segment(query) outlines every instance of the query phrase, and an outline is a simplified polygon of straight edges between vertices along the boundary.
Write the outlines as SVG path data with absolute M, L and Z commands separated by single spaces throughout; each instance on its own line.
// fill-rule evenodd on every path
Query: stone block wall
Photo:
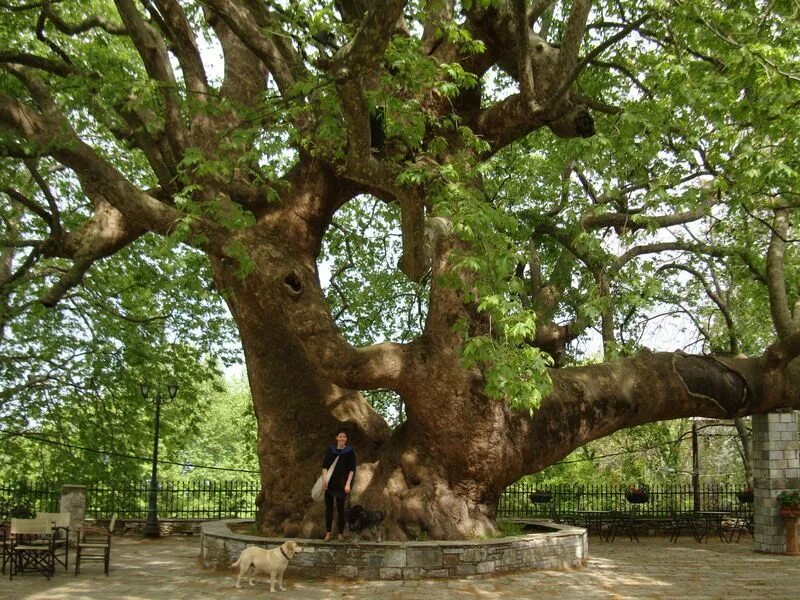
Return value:
M 586 529 L 553 524 L 551 531 L 489 540 L 404 542 L 326 542 L 319 540 L 295 539 L 303 550 L 291 560 L 287 572 L 309 577 L 336 577 L 392 580 L 440 577 L 455 577 L 537 569 L 562 569 L 584 566 L 589 555 Z M 250 545 L 272 548 L 281 544 L 285 539 L 273 539 L 234 533 L 229 526 L 253 522 L 244 520 L 205 522 L 202 527 L 201 556 L 204 567 L 227 571 L 244 548 Z
M 785 530 L 783 521 L 779 515 L 779 506 L 776 500 L 777 495 L 784 489 L 800 489 L 800 441 L 798 437 L 798 413 L 794 411 L 786 411 L 753 416 L 753 453 L 754 499 L 755 550 L 764 552 L 779 553 L 785 552 Z
M 86 509 L 86 487 L 81 485 L 66 484 L 62 486 L 60 501 L 59 512 L 66 513 L 70 513 L 70 528 L 73 532 L 79 527 L 83 526 Z

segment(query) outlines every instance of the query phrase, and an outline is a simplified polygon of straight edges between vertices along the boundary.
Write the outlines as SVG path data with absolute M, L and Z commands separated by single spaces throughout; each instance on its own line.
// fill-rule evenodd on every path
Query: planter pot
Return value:
M 798 545 L 798 521 L 800 518 L 800 506 L 782 506 L 780 509 L 780 515 L 784 521 L 786 532 L 786 555 L 795 556 L 800 556 L 800 548 Z
M 547 503 L 551 501 L 553 496 L 551 492 L 534 492 L 529 495 L 530 502 L 539 504 L 540 503 Z
M 626 499 L 629 503 L 636 504 L 641 504 L 645 503 L 649 501 L 649 496 L 644 494 L 627 494 Z
M 780 510 L 780 514 L 782 518 L 796 518 L 800 517 L 800 505 L 793 505 L 789 506 L 781 506 Z

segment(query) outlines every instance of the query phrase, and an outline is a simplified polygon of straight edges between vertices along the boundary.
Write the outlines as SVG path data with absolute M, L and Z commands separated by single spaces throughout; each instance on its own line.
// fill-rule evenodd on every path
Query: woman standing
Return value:
M 326 530 L 325 541 L 331 540 L 332 536 L 333 504 L 335 498 L 337 511 L 337 529 L 339 542 L 344 540 L 345 510 L 345 501 L 350 492 L 356 468 L 356 457 L 353 448 L 347 444 L 349 435 L 345 429 L 337 430 L 336 445 L 331 445 L 325 454 L 322 473 L 325 490 L 325 497 L 326 513 L 325 518 Z

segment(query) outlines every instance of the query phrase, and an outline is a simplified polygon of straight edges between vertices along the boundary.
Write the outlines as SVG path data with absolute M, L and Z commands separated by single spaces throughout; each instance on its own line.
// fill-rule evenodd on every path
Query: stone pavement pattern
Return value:
M 474 577 L 446 580 L 396 581 L 300 580 L 291 576 L 286 579 L 288 591 L 273 597 L 289 600 L 350 599 L 384 598 L 391 600 L 535 598 L 608 598 L 612 599 L 645 598 L 718 599 L 787 600 L 800 598 L 800 557 L 754 553 L 751 543 L 727 544 L 715 541 L 698 545 L 690 536 L 673 545 L 664 537 L 643 537 L 640 544 L 621 539 L 609 545 L 592 537 L 590 541 L 590 559 L 586 568 L 567 571 L 530 572 L 484 578 Z M 37 574 L 28 574 L 9 582 L 7 574 L 0 579 L 0 600 L 175 600 L 206 599 L 244 600 L 269 597 L 269 577 L 257 576 L 255 587 L 235 590 L 235 574 L 201 570 L 198 559 L 200 540 L 196 537 L 175 537 L 156 540 L 129 537 L 116 539 L 112 552 L 112 569 L 109 578 L 102 573 L 102 563 L 87 563 L 79 576 L 61 570 L 49 581 Z

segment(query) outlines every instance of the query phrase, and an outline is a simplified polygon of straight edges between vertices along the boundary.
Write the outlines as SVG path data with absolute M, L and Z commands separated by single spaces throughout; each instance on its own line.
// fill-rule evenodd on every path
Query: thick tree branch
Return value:
M 209 0 L 209 5 L 213 7 L 217 14 L 221 16 L 230 29 L 252 53 L 256 56 L 266 65 L 273 77 L 282 95 L 287 97 L 296 80 L 297 72 L 301 67 L 299 59 L 294 53 L 289 53 L 287 45 L 275 43 L 278 36 L 274 35 L 268 36 L 263 33 L 263 29 L 274 29 L 279 25 L 269 19 L 267 13 L 263 11 L 254 11 L 230 0 Z
M 507 145 L 533 130 L 543 127 L 546 123 L 544 119 L 540 114 L 530 111 L 528 103 L 521 94 L 514 94 L 481 111 L 471 125 L 473 129 L 491 146 L 490 154 L 494 154 Z
M 216 34 L 222 48 L 224 60 L 224 80 L 220 91 L 222 97 L 233 100 L 237 104 L 248 107 L 253 106 L 259 102 L 267 83 L 269 75 L 269 69 L 266 63 L 244 42 L 237 35 L 228 25 L 226 20 L 215 10 L 208 8 L 206 12 L 206 18 Z
M 519 437 L 518 449 L 523 453 L 521 469 L 524 473 L 535 472 L 562 458 L 573 449 L 618 430 L 654 421 L 696 416 L 730 419 L 743 414 L 762 414 L 781 407 L 800 407 L 800 361 L 795 359 L 786 369 L 787 384 L 779 397 L 771 397 L 761 393 L 765 380 L 763 372 L 764 358 L 727 359 L 722 363 L 714 358 L 666 353 L 643 353 L 635 357 L 599 365 L 551 370 L 553 389 L 532 416 L 522 410 L 513 417 Z M 797 346 L 792 348 L 800 354 L 800 334 L 795 334 L 792 340 Z M 545 448 L 539 441 L 545 437 L 550 440 Z
M 42 4 L 43 12 L 51 23 L 61 32 L 70 35 L 76 35 L 99 28 L 113 35 L 123 35 L 127 34 L 126 28 L 119 24 L 113 22 L 101 15 L 91 15 L 79 23 L 73 24 L 67 23 L 54 9 L 52 0 L 43 0 Z
M 572 4 L 556 62 L 553 83 L 560 85 L 559 91 L 551 97 L 551 104 L 555 103 L 571 86 L 574 79 L 573 74 L 576 68 L 577 59 L 591 6 L 591 0 L 574 0 Z
M 47 183 L 39 172 L 34 161 L 27 160 L 25 163 L 33 179 L 39 187 L 46 199 L 49 207 L 49 212 L 51 216 L 49 223 L 52 237 L 59 241 L 63 236 L 59 207 Z
M 28 53 L 5 51 L 0 51 L 0 63 L 6 63 L 30 67 L 64 77 L 81 73 L 79 69 L 73 65 L 67 63 Z
M 17 190 L 9 187 L 4 188 L 0 188 L 0 192 L 4 193 L 16 202 L 38 216 L 47 223 L 51 224 L 53 216 L 43 207 Z
M 16 131 L 30 143 L 39 142 L 42 147 L 46 147 L 49 141 L 47 135 L 51 131 L 43 116 L 16 100 L 0 92 L 0 129 Z
M 164 41 L 157 31 L 144 20 L 132 0 L 115 0 L 121 17 L 142 60 L 147 72 L 152 79 L 160 84 L 159 91 L 165 115 L 165 131 L 175 157 L 182 156 L 187 146 L 187 131 L 182 119 L 177 84 Z
M 347 161 L 347 170 L 351 172 L 369 170 L 372 150 L 369 111 L 364 92 L 377 86 L 375 75 L 396 24 L 401 16 L 404 4 L 404 0 L 392 0 L 384 5 L 372 4 L 363 19 L 354 37 L 337 52 L 331 62 L 329 71 L 334 77 L 341 102 L 348 142 Z
M 669 242 L 663 242 L 634 246 L 617 258 L 616 263 L 612 269 L 618 271 L 631 260 L 639 256 L 646 254 L 658 253 L 668 251 L 689 251 L 719 257 L 735 255 L 740 255 L 737 251 L 727 248 L 705 244 L 694 244 L 683 241 L 673 241 Z
M 354 37 L 337 52 L 333 59 L 334 66 L 334 74 L 337 79 L 351 76 L 351 72 L 357 72 L 361 74 L 372 70 L 379 64 L 397 24 L 402 16 L 405 0 L 384 0 L 380 2 L 371 2 L 369 7 Z
M 789 211 L 785 209 L 777 209 L 774 214 L 770 241 L 767 256 L 767 285 L 770 309 L 774 326 L 779 338 L 786 338 L 798 329 L 794 322 L 787 292 L 784 265 L 785 248 L 789 230 Z
M 800 329 L 777 342 L 769 347 L 766 353 L 766 358 L 772 368 L 783 369 L 800 355 Z M 800 385 L 795 390 L 796 393 L 800 393 Z
M 421 47 L 423 53 L 429 55 L 438 47 L 440 43 L 446 43 L 446 36 L 442 35 L 442 26 L 452 21 L 454 14 L 454 0 L 426 0 L 426 19 L 423 27 L 422 42 Z
M 100 156 L 63 123 L 60 115 L 53 115 L 53 120 L 0 93 L 0 130 L 5 129 L 26 140 L 35 148 L 42 148 L 65 166 L 73 170 L 79 179 L 86 194 L 93 199 L 104 199 L 122 213 L 132 226 L 157 232 L 165 235 L 169 233 L 183 216 L 180 212 L 142 191 L 125 178 L 105 159 Z M 207 239 L 216 239 L 218 244 L 222 238 L 216 233 L 217 229 L 201 218 L 194 225 L 195 230 Z
M 533 66 L 531 58 L 530 29 L 525 0 L 512 0 L 514 31 L 516 40 L 517 66 L 519 74 L 519 84 L 521 95 L 532 111 L 536 106 L 535 97 L 535 88 Z
M 171 48 L 177 57 L 182 69 L 188 91 L 194 95 L 193 101 L 204 103 L 208 92 L 208 82 L 194 33 L 183 9 L 176 0 L 155 0 L 163 17 L 163 21 L 167 30 L 166 33 L 172 42 Z
M 76 231 L 69 233 L 63 243 L 48 245 L 44 255 L 56 255 L 73 259 L 73 264 L 57 283 L 44 293 L 40 300 L 46 306 L 53 306 L 65 296 L 66 292 L 80 283 L 84 275 L 95 261 L 110 256 L 135 240 L 145 232 L 144 228 L 131 226 L 121 213 L 103 200 L 96 200 L 94 214 Z
M 532 27 L 539 18 L 546 13 L 551 10 L 555 0 L 532 0 L 531 5 L 528 9 L 527 14 L 527 21 L 528 27 Z M 541 36 L 545 38 L 546 34 Z
M 650 17 L 649 13 L 645 13 L 639 19 L 626 25 L 616 34 L 603 42 L 593 49 L 579 62 L 573 64 L 570 68 L 569 74 L 560 70 L 556 71 L 562 76 L 556 80 L 560 82 L 560 86 L 550 99 L 550 104 L 555 104 L 569 89 L 577 79 L 583 69 L 607 49 L 626 37 L 630 33 L 635 30 Z M 558 69 L 567 67 L 566 63 L 563 66 L 560 59 Z M 584 30 L 585 28 L 585 18 L 584 20 Z
M 608 227 L 614 227 L 617 233 L 633 232 L 646 228 L 664 228 L 696 221 L 708 215 L 712 207 L 720 202 L 719 196 L 713 194 L 708 194 L 705 200 L 694 209 L 669 215 L 653 216 L 644 215 L 639 211 L 631 210 L 627 212 L 584 216 L 581 220 L 581 228 L 590 229 Z
M 166 191 L 175 190 L 178 162 L 162 132 L 149 133 L 148 123 L 156 122 L 155 115 L 149 115 L 144 111 L 134 109 L 126 105 L 117 106 L 117 111 L 127 126 L 112 125 L 108 127 L 119 140 L 129 141 L 142 151 L 158 181 L 160 186 Z

